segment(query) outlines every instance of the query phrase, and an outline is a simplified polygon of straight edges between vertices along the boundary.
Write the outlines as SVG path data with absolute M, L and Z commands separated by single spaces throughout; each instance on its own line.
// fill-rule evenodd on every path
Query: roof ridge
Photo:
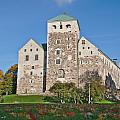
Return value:
M 52 18 L 48 20 L 48 22 L 61 21 L 66 21 L 77 20 L 75 17 L 71 16 L 66 13 L 61 13 L 63 14 L 57 15 L 57 16 Z

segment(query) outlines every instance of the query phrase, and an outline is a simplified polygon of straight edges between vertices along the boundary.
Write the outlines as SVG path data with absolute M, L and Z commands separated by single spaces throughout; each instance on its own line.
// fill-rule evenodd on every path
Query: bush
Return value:
M 44 96 L 44 100 L 48 102 L 59 103 L 60 103 L 60 99 L 59 98 L 55 96 L 51 96 L 50 98 L 50 96 L 46 96 L 45 98 Z

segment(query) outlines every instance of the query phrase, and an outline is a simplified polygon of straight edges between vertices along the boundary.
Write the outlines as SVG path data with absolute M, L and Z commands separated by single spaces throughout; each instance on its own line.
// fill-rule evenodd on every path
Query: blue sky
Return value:
M 120 60 L 120 0 L 0 0 L 0 70 L 1 68 L 4 72 L 5 71 L 12 65 L 17 63 L 18 59 L 17 54 L 19 49 L 31 38 L 35 39 L 38 43 L 42 43 L 46 42 L 47 30 L 47 20 L 51 18 L 64 12 L 65 12 L 75 17 L 79 20 L 80 24 L 81 32 L 81 36 L 83 36 L 87 38 L 98 47 L 111 58 L 117 58 L 119 62 Z

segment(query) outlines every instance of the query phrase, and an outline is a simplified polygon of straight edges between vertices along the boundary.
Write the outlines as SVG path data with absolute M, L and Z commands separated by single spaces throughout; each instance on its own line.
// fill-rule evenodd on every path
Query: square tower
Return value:
M 48 36 L 47 43 L 48 47 L 47 56 L 47 73 L 46 90 L 48 91 L 53 84 L 59 81 L 60 82 L 72 82 L 76 84 L 77 87 L 78 85 L 78 52 L 77 54 L 78 48 L 78 42 L 80 30 L 79 25 L 77 19 L 66 14 L 62 14 L 58 16 L 49 20 L 48 21 Z

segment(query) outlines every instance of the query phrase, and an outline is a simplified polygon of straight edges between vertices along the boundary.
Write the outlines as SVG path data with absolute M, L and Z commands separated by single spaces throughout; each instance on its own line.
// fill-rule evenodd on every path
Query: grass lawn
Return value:
M 3 100 L 3 104 L 13 104 L 18 103 L 16 104 L 23 103 L 48 103 L 48 102 L 44 100 L 44 96 L 36 95 L 31 95 L 27 96 L 23 95 L 25 96 L 11 95 L 6 95 L 8 96 L 3 96 L 4 102 Z
M 113 102 L 106 100 L 102 100 L 94 103 L 101 104 L 115 104 L 117 102 Z

